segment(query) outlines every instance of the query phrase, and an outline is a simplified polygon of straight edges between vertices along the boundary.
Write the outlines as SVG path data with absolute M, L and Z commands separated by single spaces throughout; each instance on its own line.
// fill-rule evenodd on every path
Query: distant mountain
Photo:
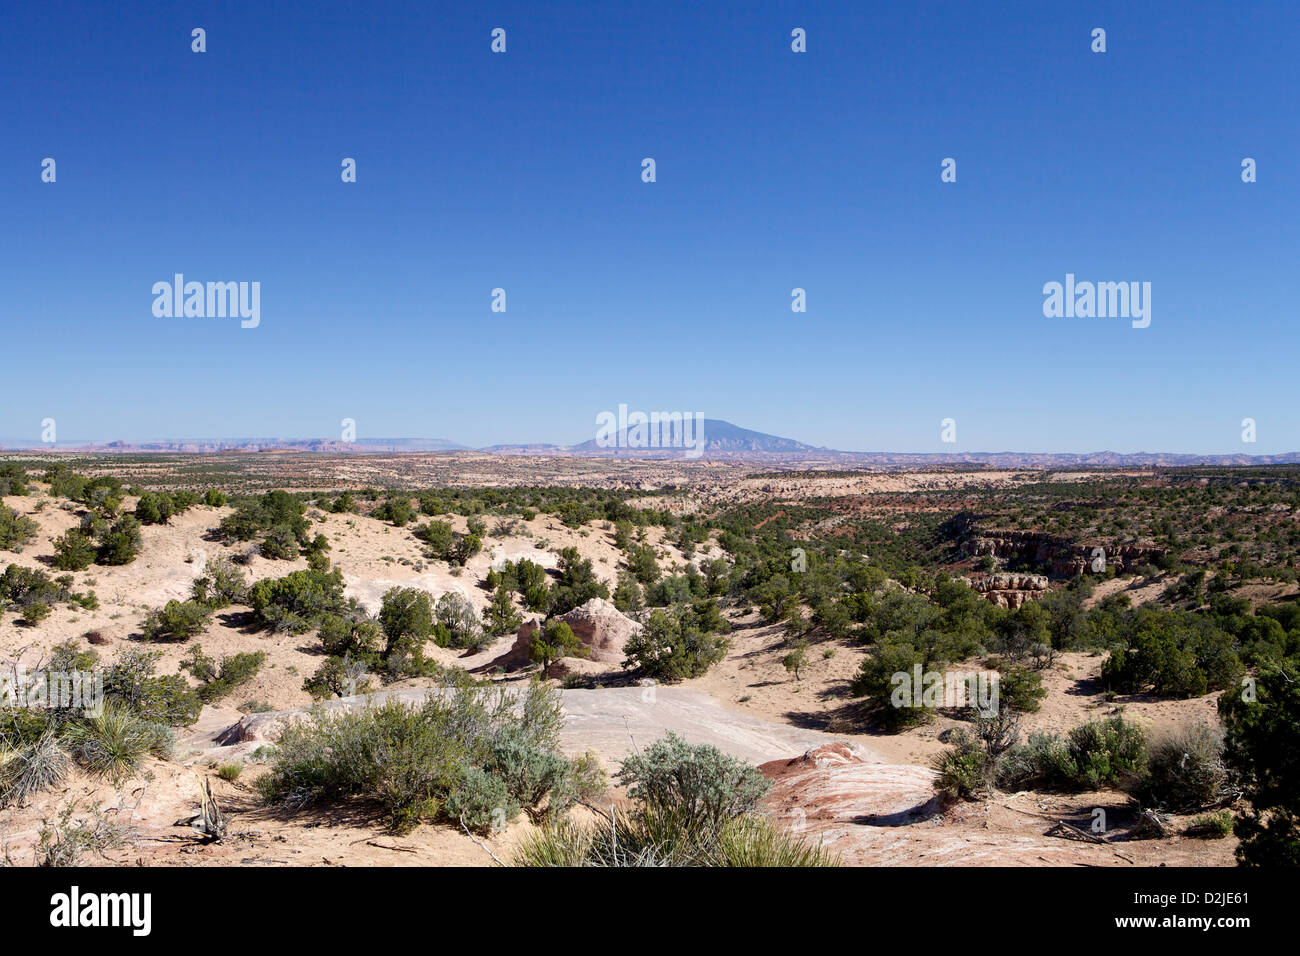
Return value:
M 692 449 L 701 444 L 694 420 L 681 433 L 663 429 L 660 441 L 650 437 L 651 447 L 646 446 L 647 439 L 633 427 L 614 432 L 604 443 L 594 438 L 570 447 L 569 452 L 589 456 L 654 457 L 692 457 Z M 722 454 L 732 455 L 748 453 L 798 455 L 828 451 L 795 440 L 746 429 L 723 420 L 702 419 L 703 456 Z M 690 438 L 690 448 L 682 448 L 684 436 Z M 671 447 L 657 447 L 665 444 Z

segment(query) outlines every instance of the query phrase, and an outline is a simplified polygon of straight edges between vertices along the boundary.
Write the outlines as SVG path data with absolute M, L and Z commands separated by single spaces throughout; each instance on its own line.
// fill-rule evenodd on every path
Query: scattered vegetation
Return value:
M 502 827 L 523 809 L 540 817 L 557 817 L 594 784 L 589 766 L 566 760 L 559 752 L 558 735 L 563 721 L 557 691 L 533 683 L 517 698 L 507 690 L 472 688 L 430 693 L 421 706 L 410 706 L 394 701 L 350 713 L 317 713 L 284 729 L 267 775 L 258 780 L 267 801 L 291 808 L 355 797 L 374 801 L 383 809 L 393 830 L 404 833 L 422 822 L 444 821 L 481 831 Z

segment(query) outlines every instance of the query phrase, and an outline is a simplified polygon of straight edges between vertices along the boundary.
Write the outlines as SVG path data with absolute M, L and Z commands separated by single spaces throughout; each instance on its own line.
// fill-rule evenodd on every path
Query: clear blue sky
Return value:
M 1300 449 L 1297 391 L 1300 170 L 1300 8 L 1291 3 L 682 3 L 36 3 L 7 1 L 0 16 L 0 313 L 5 341 L 0 436 L 37 441 L 42 418 L 56 418 L 61 440 L 247 436 L 337 437 L 341 418 L 356 418 L 359 436 L 444 437 L 464 443 L 587 440 L 601 409 L 695 410 L 745 426 L 845 450 L 1279 452 Z M 152 284 L 179 272 L 194 280 L 261 282 L 261 327 L 241 330 L 238 320 L 154 318 Z M 1065 278 L 1152 283 L 1152 321 L 1044 318 L 1042 285 Z M 939 421 L 957 419 L 958 445 L 941 444 Z M 507 29 L 507 54 L 489 52 L 491 28 Z M 340 182 L 342 157 L 358 160 L 358 183 Z M 1258 160 L 1258 183 L 1241 183 L 1242 157 Z M 1258 444 L 1240 442 L 1242 418 L 1257 419 Z M 791 313 L 791 288 L 807 289 L 808 313 Z M 958 160 L 958 182 L 940 183 L 942 158 Z M 191 28 L 206 28 L 208 52 L 191 53 Z M 1092 28 L 1107 29 L 1107 53 L 1090 52 Z M 806 28 L 808 53 L 790 51 L 792 28 Z M 508 312 L 490 312 L 492 288 L 506 288 Z M 655 157 L 658 182 L 642 183 L 640 161 Z M 45 156 L 57 160 L 57 183 L 39 181 Z

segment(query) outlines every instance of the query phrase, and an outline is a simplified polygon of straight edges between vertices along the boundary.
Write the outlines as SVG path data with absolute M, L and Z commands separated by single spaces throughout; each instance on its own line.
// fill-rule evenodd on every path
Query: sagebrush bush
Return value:
M 770 782 L 754 768 L 710 745 L 693 745 L 671 732 L 641 753 L 628 756 L 615 778 L 628 787 L 629 795 L 653 811 L 678 815 L 687 828 L 699 826 L 715 829 L 725 821 L 753 811 L 770 789 Z
M 1124 784 L 1143 771 L 1146 755 L 1145 735 L 1140 728 L 1117 715 L 1109 719 L 1090 722 L 1070 731 L 1069 738 L 1070 755 L 1077 770 L 1077 782 L 1093 789 Z
M 394 701 L 342 713 L 314 710 L 306 719 L 290 723 L 282 732 L 270 772 L 258 781 L 266 800 L 291 807 L 358 796 L 376 800 L 388 814 L 391 828 L 402 833 L 421 822 L 441 819 L 481 829 L 518 814 L 520 809 L 537 810 L 539 801 L 568 793 L 567 783 L 577 771 L 571 766 L 560 772 L 558 738 L 563 719 L 557 692 L 535 683 L 517 696 L 508 689 L 471 686 L 430 693 L 418 707 Z
M 839 860 L 819 846 L 786 832 L 757 811 L 759 803 L 770 787 L 767 780 L 754 768 L 707 745 L 692 745 L 671 733 L 655 743 L 644 753 L 625 758 L 617 777 L 629 785 L 634 807 L 628 811 L 610 810 L 610 820 L 581 824 L 566 815 L 555 815 L 522 841 L 513 862 L 523 866 L 837 866 Z
M 1201 809 L 1218 803 L 1225 797 L 1229 783 L 1229 773 L 1223 762 L 1223 739 L 1221 733 L 1204 725 L 1194 724 L 1184 726 L 1157 739 L 1151 745 L 1145 775 L 1134 789 L 1134 795 L 1145 805 L 1177 812 Z
M 508 820 L 515 819 L 521 808 L 503 778 L 474 766 L 465 767 L 464 774 L 458 785 L 447 794 L 444 807 L 446 817 L 462 824 L 471 830 L 482 832 L 503 828 Z
M 1145 768 L 1146 754 L 1145 735 L 1140 728 L 1117 715 L 1075 727 L 1065 739 L 1050 733 L 1032 733 L 1026 744 L 1011 748 L 997 767 L 996 780 L 1003 789 L 1055 789 L 1076 791 L 1131 786 Z
M 615 815 L 614 822 L 582 824 L 567 818 L 547 823 L 522 839 L 513 861 L 516 866 L 539 867 L 595 867 L 686 866 L 715 867 L 820 867 L 839 866 L 838 858 L 820 846 L 787 832 L 763 816 L 750 813 L 727 821 L 717 829 L 687 828 L 674 816 L 641 811 Z

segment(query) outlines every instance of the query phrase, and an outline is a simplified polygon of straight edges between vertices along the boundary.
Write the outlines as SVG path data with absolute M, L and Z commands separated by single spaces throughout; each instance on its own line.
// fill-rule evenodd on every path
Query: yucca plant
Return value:
M 100 714 L 69 727 L 65 737 L 77 763 L 90 772 L 107 776 L 115 781 L 120 781 L 133 772 L 147 754 L 164 757 L 169 754 L 172 742 L 170 730 L 164 726 L 144 720 L 125 708 L 106 705 Z
M 31 793 L 51 790 L 63 782 L 72 766 L 67 754 L 60 745 L 54 727 L 49 727 L 35 741 L 25 744 L 0 739 L 0 807 L 23 803 Z

